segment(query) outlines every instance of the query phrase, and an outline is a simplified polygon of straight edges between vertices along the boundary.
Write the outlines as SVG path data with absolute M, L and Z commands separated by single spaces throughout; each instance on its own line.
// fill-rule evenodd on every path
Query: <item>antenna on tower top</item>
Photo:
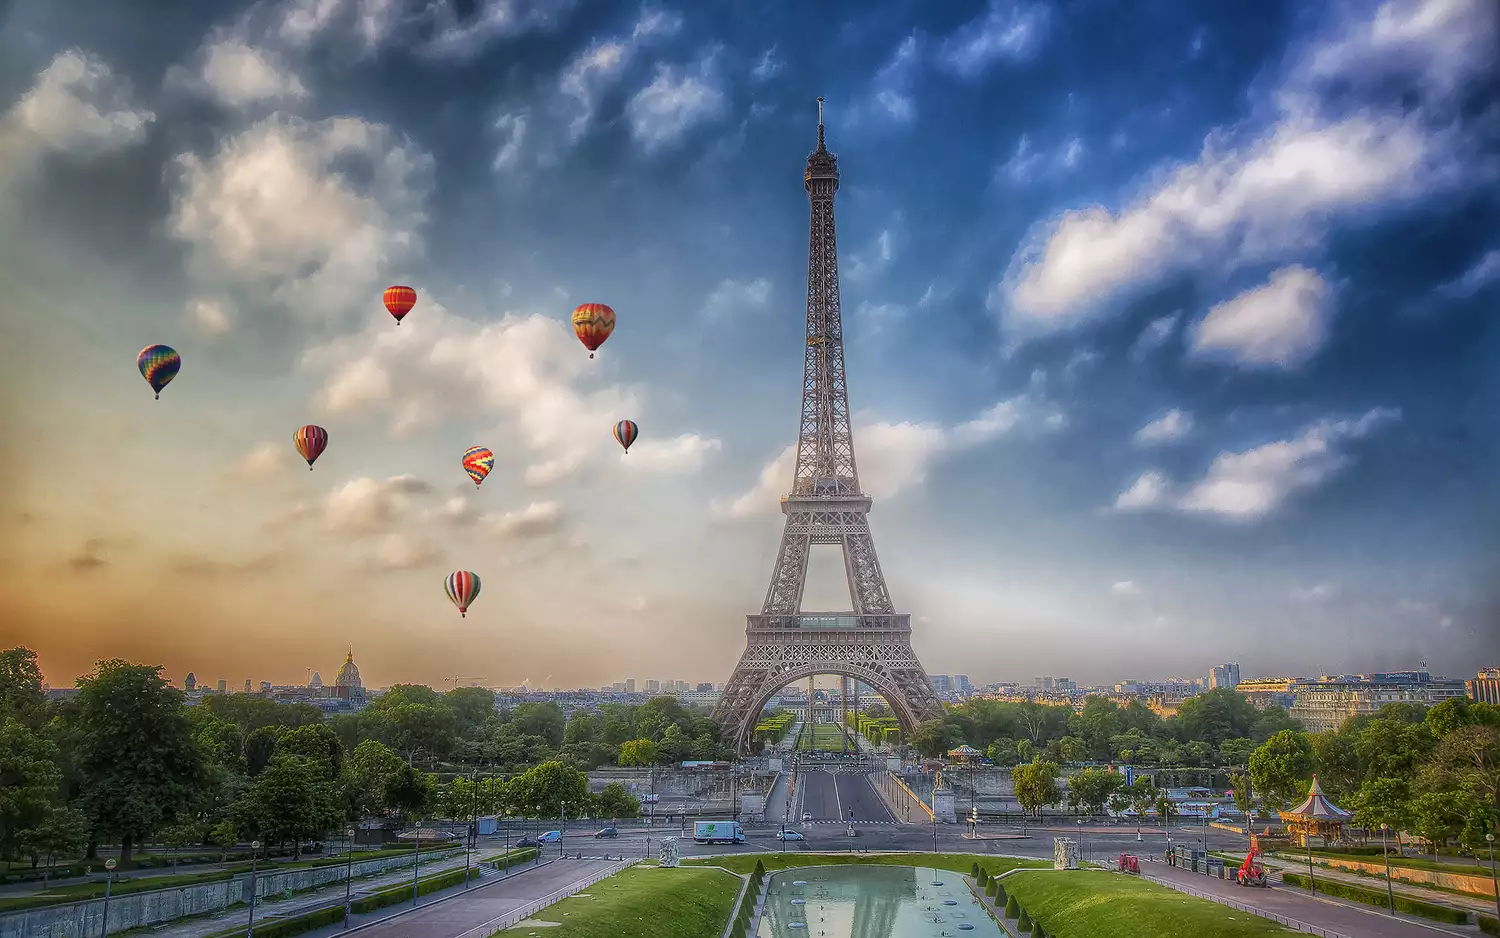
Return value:
M 821 151 L 825 149 L 824 128 L 824 115 L 823 111 L 824 101 L 824 97 L 820 96 L 817 98 L 818 108 L 818 149 Z

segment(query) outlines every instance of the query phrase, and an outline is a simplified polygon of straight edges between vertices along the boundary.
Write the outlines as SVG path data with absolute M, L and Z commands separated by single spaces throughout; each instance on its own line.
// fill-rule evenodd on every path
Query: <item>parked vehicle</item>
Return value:
M 811 813 L 808 812 L 804 812 L 801 819 L 804 822 L 809 822 L 813 820 Z
M 562 838 L 561 832 L 557 830 L 553 830 L 539 835 L 536 840 L 540 844 L 547 844 L 560 842 Z
M 794 830 L 784 829 L 777 832 L 776 839 L 783 841 L 800 841 L 805 839 L 803 834 Z
M 528 837 L 524 837 L 513 845 L 516 848 L 534 848 L 538 846 L 538 841 Z
M 1135 874 L 1140 874 L 1139 859 L 1137 856 L 1128 854 L 1120 854 L 1118 860 L 1118 870 L 1122 872 L 1127 872 Z
M 1239 885 L 1245 886 L 1268 887 L 1265 868 L 1256 860 L 1260 852 L 1258 837 L 1251 835 L 1251 848 L 1244 862 L 1236 873 L 1236 880 Z
M 597 839 L 613 839 L 619 836 L 618 830 L 614 827 L 606 827 L 596 832 L 593 836 Z

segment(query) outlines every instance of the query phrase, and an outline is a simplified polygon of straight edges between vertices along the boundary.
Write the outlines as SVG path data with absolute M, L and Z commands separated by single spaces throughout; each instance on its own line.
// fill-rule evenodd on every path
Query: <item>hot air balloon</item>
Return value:
M 467 571 L 455 571 L 447 576 L 445 583 L 445 591 L 448 597 L 460 611 L 462 617 L 466 617 L 466 611 L 469 605 L 476 599 L 480 592 L 481 584 L 480 578 L 474 573 Z
M 416 290 L 408 286 L 397 285 L 388 287 L 384 292 L 383 298 L 384 304 L 399 326 L 402 319 L 415 305 L 417 298 Z
M 572 314 L 572 322 L 575 333 L 579 339 L 590 352 L 589 358 L 595 358 L 594 353 L 610 336 L 615 326 L 616 317 L 614 311 L 608 305 L 596 303 L 586 303 L 577 307 Z
M 494 453 L 489 449 L 482 446 L 473 446 L 464 453 L 462 463 L 464 468 L 476 485 L 480 485 L 493 468 L 494 462 Z
M 311 472 L 314 463 L 326 448 L 328 443 L 328 434 L 326 430 L 320 427 L 312 425 L 300 427 L 293 435 L 293 441 L 299 453 L 306 461 Z
M 169 346 L 157 344 L 146 347 L 138 355 L 137 362 L 139 371 L 152 388 L 159 400 L 161 390 L 174 379 L 180 370 L 181 362 L 179 354 Z
M 619 421 L 614 427 L 613 434 L 628 455 L 629 448 L 638 437 L 639 431 L 636 423 L 628 419 Z

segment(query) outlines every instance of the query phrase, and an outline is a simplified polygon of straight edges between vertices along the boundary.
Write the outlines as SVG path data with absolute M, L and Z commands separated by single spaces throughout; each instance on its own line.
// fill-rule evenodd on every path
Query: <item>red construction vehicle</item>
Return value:
M 1250 886 L 1267 887 L 1267 880 L 1265 868 L 1255 860 L 1260 852 L 1258 837 L 1251 835 L 1251 848 L 1244 862 L 1238 870 L 1236 876 L 1236 880 L 1240 886 Z
M 1118 871 L 1136 874 L 1140 874 L 1139 859 L 1137 856 L 1128 854 L 1120 854 L 1118 860 Z

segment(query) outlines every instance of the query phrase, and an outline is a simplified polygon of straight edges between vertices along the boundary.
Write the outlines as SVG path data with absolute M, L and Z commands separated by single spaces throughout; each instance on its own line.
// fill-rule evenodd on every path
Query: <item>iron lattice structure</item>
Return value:
M 924 719 L 941 714 L 941 706 L 910 642 L 910 615 L 895 613 L 866 519 L 873 502 L 859 487 L 845 372 L 833 199 L 840 183 L 835 156 L 826 148 L 820 97 L 817 149 L 809 156 L 803 184 L 811 201 L 803 390 L 796 465 L 791 493 L 780 501 L 786 524 L 761 614 L 747 616 L 747 647 L 721 696 L 716 713 L 727 737 L 742 751 L 748 748 L 763 705 L 788 683 L 819 674 L 837 674 L 864 683 L 887 700 L 901 724 L 909 730 Z M 804 613 L 801 608 L 811 547 L 815 544 L 841 545 L 853 608 L 850 612 Z

